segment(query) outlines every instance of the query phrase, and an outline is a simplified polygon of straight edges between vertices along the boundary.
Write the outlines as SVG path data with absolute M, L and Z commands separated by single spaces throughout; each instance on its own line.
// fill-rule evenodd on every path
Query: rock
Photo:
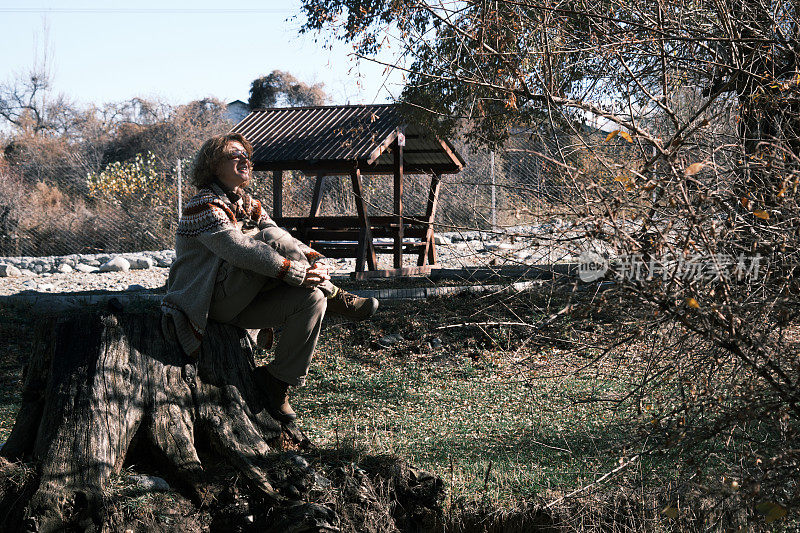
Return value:
M 316 531 L 339 531 L 339 519 L 336 513 L 328 508 L 316 503 L 301 503 L 293 506 L 276 508 L 273 514 L 270 531 L 280 531 L 286 533 L 296 533 Z
M 127 478 L 139 488 L 150 491 L 167 491 L 171 490 L 169 484 L 163 479 L 156 476 L 138 475 L 134 475 Z
M 75 270 L 84 273 L 92 273 L 97 272 L 100 270 L 95 266 L 91 266 L 87 264 L 82 263 L 78 263 L 75 267 Z
M 57 272 L 61 273 L 66 274 L 72 273 L 74 269 L 67 263 L 62 263 L 61 265 L 57 267 Z
M 122 256 L 116 256 L 100 266 L 100 272 L 115 272 L 119 271 L 126 272 L 130 270 L 130 262 Z
M 154 265 L 154 261 L 149 257 L 133 257 L 128 260 L 130 264 L 130 269 L 141 270 L 151 269 Z
M 0 277 L 16 277 L 21 275 L 20 269 L 12 265 L 8 264 L 0 264 Z
M 37 287 L 37 283 L 36 282 L 32 280 L 28 280 L 23 283 L 23 287 L 25 287 L 27 289 L 34 289 Z
M 485 244 L 484 242 L 484 247 L 483 251 L 496 251 L 501 249 L 501 247 L 502 243 L 496 242 L 486 242 Z
M 167 256 L 165 257 L 161 257 L 157 258 L 156 262 L 158 267 L 167 268 L 171 266 L 174 261 L 172 257 L 171 256 Z
M 54 289 L 56 285 L 49 283 L 45 283 L 43 284 L 39 284 L 37 288 L 42 291 L 49 291 Z
M 307 460 L 301 456 L 296 454 L 291 454 L 289 457 L 290 460 L 298 466 L 305 470 L 311 468 Z
M 20 269 L 20 275 L 23 276 L 28 277 L 32 277 L 36 275 L 33 271 L 26 269 L 22 268 L 24 269 Z
M 88 266 L 97 267 L 101 266 L 102 263 L 96 259 L 86 259 L 82 261 L 81 262 L 81 263 Z
M 314 483 L 319 487 L 323 488 L 327 488 L 331 486 L 332 482 L 327 478 L 316 472 L 314 472 Z
M 148 290 L 147 288 L 139 284 L 131 284 L 124 290 L 129 291 L 139 291 Z
M 431 348 L 436 349 L 442 347 L 443 344 L 441 339 L 439 337 L 435 337 L 429 341 L 430 343 Z
M 446 236 L 445 235 L 435 234 L 434 237 L 434 243 L 437 245 L 448 245 L 452 244 L 452 240 Z
M 388 347 L 393 346 L 405 340 L 402 335 L 398 334 L 391 334 L 382 337 L 377 341 L 378 345 L 382 347 Z

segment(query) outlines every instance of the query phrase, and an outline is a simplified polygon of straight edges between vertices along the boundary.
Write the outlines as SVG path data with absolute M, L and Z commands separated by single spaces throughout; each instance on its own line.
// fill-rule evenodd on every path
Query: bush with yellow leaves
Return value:
M 128 207 L 136 205 L 143 206 L 151 206 L 166 205 L 170 187 L 169 178 L 157 168 L 156 155 L 149 151 L 145 153 L 140 153 L 130 160 L 113 162 L 107 165 L 99 173 L 88 173 L 87 182 L 90 197 Z

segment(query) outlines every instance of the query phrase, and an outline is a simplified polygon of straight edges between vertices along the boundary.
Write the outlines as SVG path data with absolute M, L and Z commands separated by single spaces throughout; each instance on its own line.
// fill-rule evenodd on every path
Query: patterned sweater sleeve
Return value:
M 263 229 L 270 226 L 277 227 L 277 224 L 268 215 L 258 200 L 252 198 L 252 206 L 249 213 L 250 218 L 255 221 L 258 228 Z
M 300 249 L 306 257 L 307 261 L 312 265 L 317 262 L 325 259 L 325 256 L 296 239 L 297 242 Z
M 199 195 L 186 205 L 177 233 L 189 237 L 194 237 L 216 255 L 224 259 L 236 267 L 256 272 L 266 276 L 276 278 L 294 286 L 301 286 L 304 280 L 306 268 L 302 263 L 284 258 L 270 246 L 264 243 L 250 238 L 242 234 L 235 225 L 235 216 L 225 204 L 213 195 Z
M 251 218 L 257 221 L 258 229 L 263 229 L 269 226 L 277 227 L 277 224 L 268 216 L 258 200 L 253 199 L 253 206 L 250 213 Z M 325 259 L 323 255 L 311 248 L 301 241 L 293 237 L 291 237 L 305 256 L 309 264 L 312 265 L 318 261 Z

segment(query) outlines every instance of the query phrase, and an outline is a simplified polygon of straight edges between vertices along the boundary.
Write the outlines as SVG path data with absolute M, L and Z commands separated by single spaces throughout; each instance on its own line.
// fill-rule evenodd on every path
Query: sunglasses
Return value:
M 240 150 L 236 150 L 227 154 L 226 153 L 228 160 L 238 160 L 236 159 L 247 161 L 245 162 L 250 162 L 250 156 L 245 152 Z

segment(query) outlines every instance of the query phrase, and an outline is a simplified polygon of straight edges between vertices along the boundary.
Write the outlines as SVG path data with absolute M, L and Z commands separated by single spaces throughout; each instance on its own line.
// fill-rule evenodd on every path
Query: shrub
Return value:
M 97 173 L 88 173 L 87 182 L 90 198 L 107 201 L 125 207 L 130 207 L 137 205 L 155 206 L 165 204 L 165 199 L 169 193 L 169 185 L 167 177 L 157 169 L 155 153 L 137 154 L 133 159 L 123 162 L 118 161 L 106 165 L 104 169 Z

